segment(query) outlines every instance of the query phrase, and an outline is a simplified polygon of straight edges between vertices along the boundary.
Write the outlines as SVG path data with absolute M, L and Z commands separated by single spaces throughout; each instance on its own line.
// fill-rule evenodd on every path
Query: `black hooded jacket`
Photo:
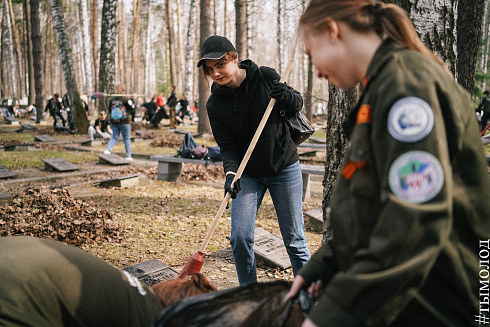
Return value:
M 211 88 L 212 93 L 207 102 L 207 110 L 214 137 L 220 148 L 223 158 L 223 164 L 225 173 L 229 171 L 237 172 L 239 166 L 243 158 L 271 99 L 269 92 L 273 80 L 279 81 L 280 76 L 274 69 L 262 66 L 261 71 L 269 87 L 265 85 L 258 72 L 259 67 L 250 60 L 245 60 L 239 63 L 239 67 L 246 70 L 246 77 L 239 87 L 232 88 L 214 83 Z M 299 159 L 297 149 L 292 139 L 288 128 L 279 113 L 283 110 L 286 114 L 301 110 L 303 103 L 300 93 L 288 86 L 291 96 L 289 101 L 281 103 L 277 102 L 258 141 L 243 174 L 254 177 L 272 176 Z

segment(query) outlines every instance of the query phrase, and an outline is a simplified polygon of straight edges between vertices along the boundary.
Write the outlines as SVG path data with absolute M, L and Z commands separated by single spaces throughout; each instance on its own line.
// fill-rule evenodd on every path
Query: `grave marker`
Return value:
M 34 135 L 34 140 L 40 142 L 53 142 L 57 140 L 48 135 Z
M 147 131 L 143 129 L 144 130 L 136 130 L 135 133 L 137 136 L 143 136 L 143 137 L 147 135 L 148 133 Z
M 14 172 L 10 171 L 9 169 L 2 165 L 0 165 L 0 179 L 11 178 L 13 178 L 17 176 Z
M 140 137 L 132 137 L 130 138 L 131 142 L 135 143 L 144 141 L 144 138 Z
M 102 139 L 96 139 L 92 140 L 87 140 L 82 142 L 81 144 L 84 146 L 101 146 L 103 143 Z
M 9 124 L 15 126 L 20 125 L 20 122 L 14 118 L 12 117 L 4 117 L 6 125 L 7 124 Z
M 48 171 L 52 172 L 57 171 L 63 172 L 77 170 L 80 168 L 77 165 L 73 164 L 62 158 L 53 158 L 51 159 L 42 159 L 42 160 L 45 164 L 45 170 Z
M 303 214 L 308 218 L 307 222 L 309 226 L 315 230 L 320 231 L 324 230 L 323 229 L 323 210 L 321 206 L 316 208 L 315 208 L 308 211 Z
M 96 154 L 99 158 L 99 162 L 100 164 L 119 165 L 128 165 L 129 163 L 129 161 L 117 155 L 113 154 Z
M 167 280 L 175 279 L 178 277 L 178 273 L 174 270 L 168 266 L 156 259 L 153 259 L 122 269 L 135 277 L 148 286 L 151 286 L 159 282 Z
M 139 183 L 139 177 L 138 173 L 133 175 L 122 176 L 120 177 L 111 179 L 107 179 L 102 181 L 95 182 L 92 184 L 99 184 L 99 186 L 104 187 L 128 187 L 133 186 Z
M 27 151 L 29 150 L 28 147 L 30 144 L 24 143 L 25 144 L 20 144 L 8 145 L 4 146 L 4 150 L 7 151 Z
M 291 263 L 282 239 L 274 235 L 259 227 L 255 227 L 254 247 L 254 251 L 257 256 L 265 261 L 282 269 L 286 269 L 291 267 Z

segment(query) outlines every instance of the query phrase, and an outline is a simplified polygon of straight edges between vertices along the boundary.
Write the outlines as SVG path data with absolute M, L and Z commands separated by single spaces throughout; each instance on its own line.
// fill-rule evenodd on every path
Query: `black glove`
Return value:
M 228 174 L 227 176 L 226 174 L 226 179 L 224 187 L 225 191 L 225 196 L 226 194 L 226 193 L 230 193 L 231 198 L 235 199 L 237 194 L 241 189 L 240 185 L 240 181 L 239 179 L 234 183 L 234 187 L 231 185 L 233 181 L 234 177 L 234 175 L 232 174 Z
M 285 83 L 281 83 L 277 81 L 273 81 L 273 84 L 271 89 L 270 94 L 271 97 L 277 99 L 275 100 L 282 103 L 286 102 L 287 103 L 291 101 L 292 96 L 286 84 Z

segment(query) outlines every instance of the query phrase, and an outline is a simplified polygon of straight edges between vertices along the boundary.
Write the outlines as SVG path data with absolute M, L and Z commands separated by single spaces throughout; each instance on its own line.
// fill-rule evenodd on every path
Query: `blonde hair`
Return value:
M 299 29 L 310 29 L 315 32 L 320 32 L 327 28 L 324 18 L 329 17 L 335 21 L 341 21 L 345 23 L 353 30 L 360 33 L 368 31 L 375 31 L 379 36 L 383 38 L 387 36 L 391 38 L 396 42 L 409 49 L 418 51 L 437 62 L 450 74 L 451 74 L 442 60 L 423 44 L 406 12 L 395 4 L 379 2 L 375 0 L 312 0 L 304 13 L 301 17 L 299 23 Z

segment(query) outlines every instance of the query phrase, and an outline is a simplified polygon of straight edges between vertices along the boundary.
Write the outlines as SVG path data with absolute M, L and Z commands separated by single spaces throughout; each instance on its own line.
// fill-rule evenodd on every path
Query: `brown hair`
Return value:
M 347 24 L 352 30 L 362 33 L 368 31 L 375 31 L 379 36 L 383 38 L 387 36 L 407 48 L 418 51 L 437 62 L 450 74 L 451 74 L 442 60 L 423 44 L 406 12 L 401 8 L 394 4 L 379 2 L 375 0 L 312 0 L 304 13 L 301 17 L 299 23 L 300 29 L 308 28 L 315 32 L 322 32 L 326 27 L 325 18 L 329 17 L 336 21 L 341 21 Z
M 225 63 L 234 60 L 238 58 L 238 53 L 234 51 L 229 51 L 219 60 L 222 60 L 224 64 Z M 204 63 L 201 67 L 203 74 L 203 82 L 204 82 L 208 85 L 209 85 L 210 75 L 206 68 L 206 66 Z
M 164 307 L 171 305 L 184 298 L 215 291 L 218 289 L 209 282 L 203 274 L 199 273 L 193 273 L 190 278 L 182 279 L 173 279 L 157 283 L 151 287 Z

